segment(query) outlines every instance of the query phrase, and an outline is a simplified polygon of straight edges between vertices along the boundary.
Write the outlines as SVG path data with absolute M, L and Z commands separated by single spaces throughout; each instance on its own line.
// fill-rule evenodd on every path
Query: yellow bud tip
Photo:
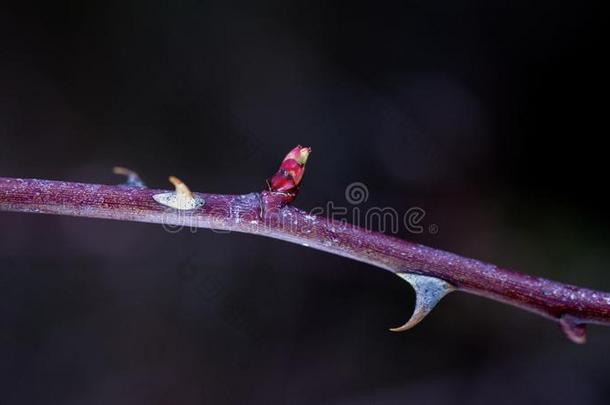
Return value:
M 294 159 L 299 165 L 305 165 L 306 162 L 311 152 L 311 147 L 305 147 L 298 145 L 289 152 L 286 156 L 284 160 Z
M 300 149 L 300 155 L 298 160 L 297 158 L 297 162 L 301 165 L 305 165 L 309 156 L 311 152 L 311 148 L 309 147 L 305 147 Z

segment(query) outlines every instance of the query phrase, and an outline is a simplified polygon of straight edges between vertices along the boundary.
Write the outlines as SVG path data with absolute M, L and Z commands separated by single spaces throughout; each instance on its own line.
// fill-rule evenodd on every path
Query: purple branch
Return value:
M 235 231 L 265 236 L 303 245 L 370 264 L 398 274 L 413 285 L 417 292 L 416 307 L 411 320 L 400 329 L 407 329 L 422 319 L 447 292 L 456 289 L 513 305 L 557 321 L 568 337 L 579 344 L 585 341 L 585 323 L 610 324 L 610 293 L 586 289 L 512 271 L 471 259 L 367 230 L 341 222 L 318 216 L 313 216 L 286 203 L 286 193 L 271 191 L 243 195 L 187 194 L 204 203 L 192 209 L 180 210 L 163 205 L 152 197 L 160 194 L 168 195 L 169 191 L 122 185 L 115 186 L 28 179 L 0 178 L 0 211 L 39 213 L 154 223 L 170 226 L 182 226 Z

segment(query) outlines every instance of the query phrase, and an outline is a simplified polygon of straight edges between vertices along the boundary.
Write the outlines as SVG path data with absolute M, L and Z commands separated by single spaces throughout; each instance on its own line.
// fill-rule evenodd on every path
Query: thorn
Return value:
M 395 273 L 400 277 L 409 283 L 414 288 L 416 295 L 415 307 L 411 318 L 402 326 L 389 329 L 395 332 L 401 332 L 412 328 L 425 318 L 443 297 L 450 292 L 455 290 L 454 286 L 443 280 L 438 278 L 409 273 Z
M 175 186 L 175 190 L 179 198 L 182 198 L 186 200 L 190 200 L 194 198 L 193 197 L 192 193 L 185 183 L 183 182 L 178 178 L 174 176 L 169 176 L 169 182 Z
M 127 181 L 123 184 L 127 186 L 141 188 L 146 188 L 145 184 L 136 172 L 129 169 L 123 167 L 115 166 L 113 169 L 113 173 L 118 175 L 122 175 L 127 177 Z
M 559 324 L 561 329 L 568 338 L 573 342 L 577 344 L 582 344 L 586 343 L 586 324 L 582 323 L 576 318 L 570 315 L 564 314 L 559 319 Z
M 180 210 L 191 210 L 203 206 L 205 202 L 203 198 L 193 195 L 187 185 L 175 176 L 170 176 L 169 180 L 175 187 L 175 192 L 163 193 L 153 195 L 153 198 L 159 203 Z

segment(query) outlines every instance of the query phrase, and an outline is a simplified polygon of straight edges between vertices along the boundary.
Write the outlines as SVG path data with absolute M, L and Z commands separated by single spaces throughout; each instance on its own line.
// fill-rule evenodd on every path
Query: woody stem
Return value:
M 193 194 L 206 201 L 202 207 L 187 212 L 166 207 L 153 200 L 153 195 L 167 191 L 142 188 L 29 179 L 0 178 L 0 211 L 50 214 L 154 223 L 169 226 L 184 226 L 235 231 L 265 236 L 303 245 L 367 263 L 397 273 L 405 272 L 431 276 L 447 281 L 460 290 L 510 304 L 560 322 L 565 331 L 587 323 L 610 325 L 610 293 L 586 289 L 512 271 L 485 263 L 364 229 L 320 216 L 314 216 L 284 203 L 283 195 L 273 192 L 266 192 L 241 195 Z

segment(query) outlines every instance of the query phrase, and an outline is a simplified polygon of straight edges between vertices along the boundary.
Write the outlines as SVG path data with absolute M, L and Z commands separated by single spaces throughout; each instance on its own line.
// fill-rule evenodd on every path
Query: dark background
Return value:
M 425 208 L 424 225 L 438 225 L 438 233 L 411 234 L 402 228 L 398 236 L 534 274 L 610 291 L 606 144 L 608 108 L 607 15 L 593 2 L 524 1 L 296 2 L 269 2 L 50 2 L 0 8 L 0 175 L 108 183 L 119 182 L 110 167 L 119 164 L 138 170 L 150 186 L 168 188 L 167 175 L 180 175 L 195 191 L 237 193 L 260 190 L 287 150 L 299 143 L 314 148 L 297 206 L 308 209 L 327 203 L 346 206 L 344 191 L 348 183 L 363 182 L 370 197 L 360 208 L 390 206 L 401 212 L 413 206 Z M 414 298 L 411 288 L 393 275 L 370 266 L 279 241 L 238 234 L 220 234 L 203 230 L 172 234 L 155 225 L 5 213 L 0 213 L 0 404 L 302 403 L 523 404 L 608 404 L 610 399 L 610 329 L 591 327 L 588 344 L 579 347 L 566 339 L 552 322 L 505 305 L 458 293 L 448 296 L 424 323 L 401 335 L 386 330 L 408 319 Z

